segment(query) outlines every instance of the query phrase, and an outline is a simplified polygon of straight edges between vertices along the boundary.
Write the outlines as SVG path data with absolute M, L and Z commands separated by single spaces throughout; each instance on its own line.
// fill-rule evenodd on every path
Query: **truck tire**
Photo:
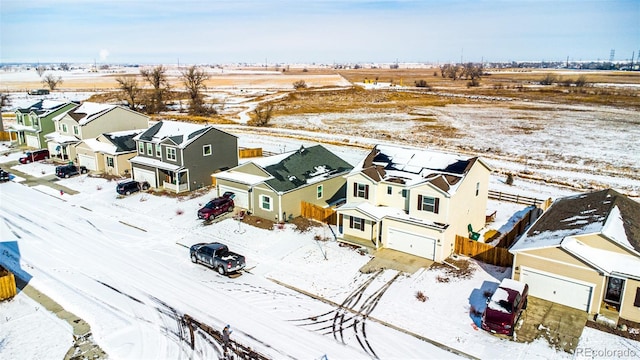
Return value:
M 225 271 L 223 267 L 224 266 L 218 266 L 217 268 L 217 272 L 221 275 L 225 275 Z
M 197 258 L 195 254 L 192 254 L 191 256 L 191 260 L 193 263 L 197 263 Z

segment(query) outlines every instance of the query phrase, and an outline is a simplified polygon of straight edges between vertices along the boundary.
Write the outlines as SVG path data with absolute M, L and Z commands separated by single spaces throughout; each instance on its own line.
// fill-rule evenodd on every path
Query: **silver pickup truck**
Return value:
M 215 242 L 211 243 L 200 243 L 190 246 L 190 255 L 192 263 L 200 263 L 215 269 L 220 275 L 225 275 L 239 271 L 246 267 L 245 257 L 230 251 L 226 245 Z

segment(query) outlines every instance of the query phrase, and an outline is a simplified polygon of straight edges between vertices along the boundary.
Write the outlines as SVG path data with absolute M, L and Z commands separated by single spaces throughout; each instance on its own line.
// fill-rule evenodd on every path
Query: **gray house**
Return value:
M 248 210 L 255 215 L 269 220 L 282 221 L 301 215 L 301 203 L 305 202 L 324 208 L 330 207 L 346 198 L 346 181 L 345 176 L 354 167 L 321 145 L 316 145 L 307 148 L 302 147 L 295 151 L 249 161 L 232 169 L 212 175 L 217 186 L 219 194 L 230 191 L 235 193 L 235 205 Z
M 203 125 L 172 121 L 161 121 L 151 127 L 134 138 L 137 149 L 137 155 L 130 160 L 134 180 L 147 181 L 152 187 L 165 189 L 177 192 L 191 191 L 211 184 L 211 174 L 216 172 L 238 166 L 238 158 L 237 137 L 208 125 Z

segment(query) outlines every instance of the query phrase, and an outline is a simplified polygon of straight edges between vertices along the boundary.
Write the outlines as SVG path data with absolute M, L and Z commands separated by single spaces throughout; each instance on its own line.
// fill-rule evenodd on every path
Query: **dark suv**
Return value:
M 514 329 L 522 311 L 526 309 L 528 300 L 528 284 L 507 278 L 501 281 L 501 283 L 497 289 L 488 301 L 487 306 L 483 313 L 481 325 L 482 329 L 496 334 L 513 335 Z
M 19 162 L 22 164 L 27 164 L 33 162 L 42 160 L 49 159 L 50 155 L 49 151 L 46 149 L 39 149 L 41 150 L 36 150 L 27 152 L 26 151 L 25 156 L 19 158 Z
M 233 193 L 226 193 L 223 196 L 210 201 L 202 208 L 198 210 L 198 218 L 200 219 L 211 220 L 218 216 L 227 212 L 232 212 L 234 208 Z
M 57 166 L 55 169 L 55 175 L 61 178 L 68 178 L 75 175 L 82 174 L 86 174 L 88 171 L 86 167 L 84 166 L 66 165 L 62 165 L 64 166 Z
M 116 192 L 121 195 L 129 195 L 136 192 L 143 190 L 147 190 L 150 188 L 150 184 L 146 181 L 140 182 L 133 180 L 127 180 L 117 184 L 116 188 Z

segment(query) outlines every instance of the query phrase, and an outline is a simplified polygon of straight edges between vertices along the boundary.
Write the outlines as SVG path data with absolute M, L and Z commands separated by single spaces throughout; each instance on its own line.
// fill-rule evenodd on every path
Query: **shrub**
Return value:
M 540 80 L 540 84 L 543 85 L 550 85 L 554 84 L 557 80 L 557 77 L 553 74 L 549 73 L 547 74 L 546 74 L 544 78 Z
M 418 87 L 425 88 L 430 90 L 431 88 L 431 86 L 424 80 L 418 80 L 416 81 L 415 82 L 415 86 Z
M 308 86 L 304 80 L 299 80 L 293 83 L 293 85 L 294 89 L 298 90 L 300 89 L 304 89 L 308 87 Z
M 421 291 L 417 291 L 415 295 L 415 296 L 417 300 L 422 302 L 426 302 L 427 299 L 428 301 L 428 296 L 427 296 Z
M 442 275 L 438 275 L 436 278 L 436 281 L 440 283 L 448 283 L 450 282 L 450 278 Z

